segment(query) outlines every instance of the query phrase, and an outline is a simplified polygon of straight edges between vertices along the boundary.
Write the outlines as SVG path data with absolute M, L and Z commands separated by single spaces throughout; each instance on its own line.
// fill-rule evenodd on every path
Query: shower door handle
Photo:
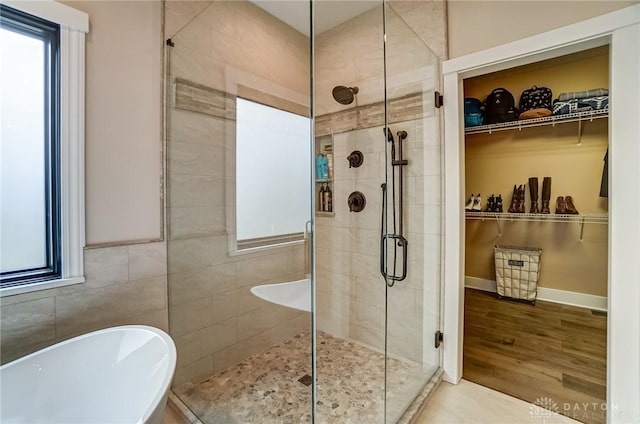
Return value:
M 408 255 L 408 249 L 407 251 L 408 241 L 402 235 L 396 234 L 385 234 L 381 236 L 380 255 L 380 272 L 384 278 L 394 281 L 402 281 L 407 277 Z M 401 246 L 402 250 L 402 272 L 399 276 L 394 273 L 393 275 L 388 275 L 386 265 L 386 248 L 387 240 L 392 240 L 394 244 L 394 251 Z

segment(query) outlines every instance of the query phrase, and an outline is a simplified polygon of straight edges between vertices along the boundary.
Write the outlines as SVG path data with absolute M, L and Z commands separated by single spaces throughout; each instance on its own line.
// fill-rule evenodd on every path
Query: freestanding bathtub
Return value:
M 169 390 L 176 364 L 176 351 L 174 342 L 166 333 L 156 328 L 147 326 L 121 326 L 88 333 L 60 343 L 31 354 L 0 367 L 0 423 L 109 423 L 146 423 L 159 424 L 162 420 Z

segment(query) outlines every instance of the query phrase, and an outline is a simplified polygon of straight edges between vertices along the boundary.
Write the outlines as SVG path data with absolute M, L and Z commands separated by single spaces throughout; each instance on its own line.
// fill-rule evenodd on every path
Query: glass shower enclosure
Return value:
M 172 391 L 203 423 L 256 422 L 397 422 L 405 418 L 440 365 L 440 352 L 434 345 L 434 334 L 440 327 L 440 117 L 433 102 L 440 76 L 438 58 L 404 18 L 411 10 L 380 1 L 342 2 L 215 1 L 211 2 L 167 2 L 166 93 L 166 205 L 170 333 L 178 348 L 178 363 Z

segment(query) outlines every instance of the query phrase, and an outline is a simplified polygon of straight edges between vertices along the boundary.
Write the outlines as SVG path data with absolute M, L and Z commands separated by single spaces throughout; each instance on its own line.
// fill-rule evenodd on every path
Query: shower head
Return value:
M 406 131 L 398 131 L 397 134 L 399 141 L 401 141 L 407 138 L 408 135 Z
M 359 91 L 358 87 L 335 86 L 332 91 L 332 94 L 335 100 L 339 103 L 345 105 L 351 104 L 354 100 L 355 96 Z

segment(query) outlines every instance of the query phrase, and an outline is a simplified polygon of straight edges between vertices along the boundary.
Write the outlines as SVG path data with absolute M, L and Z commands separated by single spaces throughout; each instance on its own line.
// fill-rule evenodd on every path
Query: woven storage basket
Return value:
M 509 246 L 501 246 L 497 245 L 494 249 L 497 289 L 498 296 L 527 300 L 535 303 L 539 278 L 542 249 L 536 248 Z

